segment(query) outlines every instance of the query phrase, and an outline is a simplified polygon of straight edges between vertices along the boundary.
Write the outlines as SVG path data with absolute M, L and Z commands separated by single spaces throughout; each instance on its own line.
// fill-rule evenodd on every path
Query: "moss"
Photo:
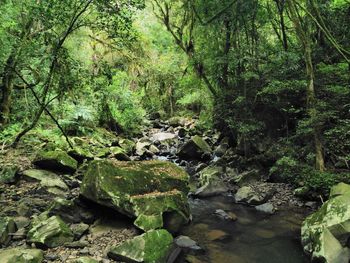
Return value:
M 150 215 L 140 214 L 135 221 L 134 224 L 136 226 L 144 231 L 148 231 L 153 229 L 157 229 L 163 227 L 163 219 L 162 214 L 156 214 Z
M 77 168 L 78 164 L 76 160 L 69 156 L 66 152 L 58 150 L 54 151 L 43 151 L 39 152 L 34 161 L 34 165 L 35 164 L 42 168 L 51 170 L 56 171 L 71 173 L 75 172 Z
M 53 216 L 43 221 L 36 221 L 32 226 L 28 233 L 28 242 L 34 243 L 46 246 L 51 248 L 63 245 L 68 242 L 73 242 L 74 236 L 69 227 L 57 216 Z
M 10 249 L 0 250 L 0 255 L 1 263 L 41 263 L 43 260 L 43 253 L 41 250 L 37 249 L 32 249 L 16 248 L 12 248 Z
M 6 245 L 10 242 L 11 238 L 9 234 L 12 233 L 14 233 L 16 231 L 16 227 L 14 222 L 13 219 L 6 217 L 4 218 L 0 218 L 0 245 Z
M 211 148 L 210 147 L 200 136 L 196 135 L 191 138 L 194 143 L 204 152 L 211 152 Z
M 0 184 L 4 183 L 5 184 L 11 184 L 17 182 L 17 177 L 18 167 L 16 166 L 6 166 L 1 169 L 0 170 Z
M 161 263 L 165 262 L 172 248 L 173 238 L 170 233 L 163 229 L 158 230 L 153 230 L 127 241 L 120 245 L 116 247 L 112 248 L 108 255 L 113 259 L 118 260 L 129 262 Z

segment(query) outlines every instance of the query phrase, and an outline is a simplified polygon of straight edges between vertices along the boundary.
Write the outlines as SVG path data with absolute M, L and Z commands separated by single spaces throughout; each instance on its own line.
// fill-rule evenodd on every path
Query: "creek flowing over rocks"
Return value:
M 242 162 L 242 157 L 229 147 L 229 139 L 213 131 L 204 133 L 197 131 L 194 119 L 174 118 L 167 121 L 153 120 L 141 136 L 132 140 L 109 135 L 106 145 L 82 138 L 73 138 L 75 149 L 65 152 L 48 143 L 36 155 L 30 162 L 24 158 L 21 165 L 3 166 L 0 175 L 0 247 L 0 263 L 75 262 L 79 263 L 142 262 L 151 263 L 180 262 L 248 262 L 270 263 L 285 262 L 296 263 L 309 261 L 302 248 L 316 261 L 335 263 L 345 263 L 349 258 L 348 240 L 349 234 L 349 186 L 341 185 L 333 188 L 330 200 L 302 223 L 306 216 L 315 210 L 318 204 L 301 200 L 290 185 L 270 182 L 258 164 Z M 299 231 L 302 225 L 302 237 Z

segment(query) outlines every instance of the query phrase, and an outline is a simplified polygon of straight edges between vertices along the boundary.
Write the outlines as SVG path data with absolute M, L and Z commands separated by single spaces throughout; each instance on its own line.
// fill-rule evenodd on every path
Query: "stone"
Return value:
M 69 156 L 70 156 L 76 160 L 80 163 L 83 163 L 84 160 L 92 160 L 94 159 L 94 155 L 89 151 L 88 146 L 89 145 L 85 145 L 85 147 L 81 146 L 75 146 L 74 149 L 68 151 Z
M 0 169 L 0 184 L 13 184 L 17 182 L 19 178 L 18 177 L 18 172 L 19 168 L 16 166 L 5 166 L 1 168 Z
M 33 162 L 34 164 L 43 169 L 45 169 L 66 173 L 74 173 L 76 170 L 78 165 L 77 161 L 70 156 L 65 152 L 60 150 L 56 150 L 54 151 L 42 151 L 38 153 Z
M 137 142 L 135 147 L 136 149 L 135 153 L 139 156 L 143 156 L 148 150 L 149 146 L 152 144 L 151 141 L 147 140 L 142 140 L 142 139 Z
M 112 147 L 110 148 L 110 152 L 112 156 L 112 157 L 120 161 L 129 161 L 131 160 L 129 156 L 126 154 L 125 150 L 120 147 Z
M 4 249 L 0 250 L 0 259 L 1 263 L 39 263 L 43 262 L 43 251 L 36 249 L 13 248 L 12 248 L 10 249 Z
M 335 186 L 331 189 L 331 197 L 328 201 L 324 203 L 320 209 L 306 218 L 302 225 L 301 231 L 303 250 L 312 255 L 312 260 L 316 262 L 335 263 L 349 262 L 350 254 L 350 249 L 346 247 L 350 236 L 350 193 L 348 192 L 349 186 L 342 183 Z
M 88 230 L 89 229 L 89 225 L 88 225 L 84 223 L 81 223 L 77 224 L 72 224 L 70 227 L 70 228 L 73 233 L 76 240 L 80 239 Z
M 232 177 L 232 182 L 233 182 L 239 186 L 245 186 L 253 182 L 259 181 L 261 178 L 261 177 L 258 170 L 249 170 L 251 171 L 246 171 L 242 173 L 236 175 Z
M 229 189 L 223 181 L 221 177 L 223 176 L 223 168 L 218 166 L 209 166 L 199 172 L 199 182 L 200 188 L 195 192 L 195 196 L 202 197 L 209 197 L 219 195 L 226 193 Z
M 175 244 L 185 252 L 186 254 L 191 253 L 197 254 L 204 251 L 197 243 L 197 242 L 191 239 L 190 237 L 186 236 L 178 236 L 175 240 Z
M 156 146 L 152 145 L 149 147 L 149 151 L 153 153 L 154 154 L 158 154 L 160 151 Z
M 130 155 L 132 154 L 134 150 L 136 145 L 134 141 L 127 139 L 120 139 L 118 142 L 119 146 L 126 152 L 126 154 Z
M 226 240 L 230 238 L 230 235 L 222 230 L 214 229 L 215 230 L 211 230 L 207 233 L 207 237 L 209 241 L 222 241 Z
M 303 187 L 296 188 L 293 192 L 293 193 L 296 197 L 303 198 L 307 198 L 310 193 L 310 188 L 307 186 L 301 186 Z
M 244 203 L 252 205 L 257 205 L 262 204 L 268 200 L 273 194 L 273 191 L 259 192 L 252 187 L 250 186 L 244 186 L 239 189 L 235 195 L 235 201 L 238 203 Z
M 100 262 L 90 257 L 81 257 L 76 259 L 70 260 L 66 263 L 98 263 Z
M 62 190 L 68 190 L 68 187 L 64 181 L 56 174 L 52 172 L 44 170 L 32 169 L 23 172 L 23 176 L 28 180 L 31 181 L 38 181 L 43 187 L 50 188 L 58 188 Z
M 257 211 L 262 212 L 268 214 L 273 214 L 275 213 L 275 209 L 273 205 L 274 204 L 268 203 L 264 203 L 266 204 L 262 204 L 255 207 L 255 208 Z
M 170 118 L 168 121 L 169 125 L 173 127 L 183 126 L 186 125 L 187 119 L 186 119 L 182 117 L 178 117 L 177 116 Z
M 152 140 L 155 141 L 164 142 L 162 141 L 172 140 L 178 137 L 177 136 L 177 135 L 173 133 L 164 132 L 160 132 L 160 133 L 153 134 L 152 136 Z
M 224 220 L 231 221 L 235 221 L 237 220 L 237 216 L 233 213 L 228 213 L 221 209 L 217 209 L 214 213 L 215 215 Z
M 8 217 L 0 217 L 0 245 L 4 245 L 6 246 L 10 242 L 11 238 L 10 234 L 16 232 L 16 227 L 15 223 L 13 219 Z
M 180 148 L 178 152 L 178 156 L 183 159 L 188 159 L 193 160 L 191 159 L 199 160 L 204 158 L 202 156 L 206 154 L 210 154 L 212 150 L 211 149 L 209 145 L 200 137 L 200 136 L 196 135 L 192 137 L 191 138 L 191 139 Z
M 156 263 L 162 263 L 166 262 L 169 255 L 173 248 L 173 238 L 170 233 L 163 229 L 158 230 L 152 230 L 125 242 L 118 246 L 114 247 L 109 251 L 108 256 L 116 261 L 133 262 Z
M 169 162 L 157 161 L 131 162 L 120 162 L 104 160 L 94 160 L 88 166 L 81 187 L 81 195 L 90 200 L 104 206 L 109 207 L 123 214 L 136 219 L 135 225 L 145 231 L 164 227 L 167 223 L 163 221 L 166 215 L 167 222 L 177 222 L 178 226 L 173 226 L 175 229 L 188 222 L 190 214 L 187 196 L 189 190 L 188 185 L 189 177 L 187 173 L 179 167 Z
M 29 243 L 34 243 L 39 246 L 42 246 L 52 248 L 60 246 L 65 244 L 74 240 L 74 235 L 70 229 L 58 216 L 53 216 L 47 219 L 47 215 L 43 214 L 34 220 L 33 220 L 31 228 L 28 233 L 27 239 Z

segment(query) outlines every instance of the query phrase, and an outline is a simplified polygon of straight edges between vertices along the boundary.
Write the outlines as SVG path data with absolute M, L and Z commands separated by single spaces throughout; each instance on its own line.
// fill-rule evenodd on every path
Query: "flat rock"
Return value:
M 40 182 L 40 183 L 43 187 L 50 188 L 58 188 L 65 191 L 68 190 L 68 187 L 64 181 L 56 174 L 52 172 L 44 170 L 35 169 L 31 169 L 23 172 L 23 175 L 26 180 Z
M 60 150 L 56 150 L 54 151 L 42 151 L 38 153 L 33 162 L 34 164 L 43 169 L 45 169 L 66 173 L 73 173 L 77 170 L 78 163 L 75 159 L 70 156 L 65 152 Z
M 43 253 L 41 250 L 37 249 L 32 249 L 16 248 L 12 248 L 10 249 L 6 249 L 0 250 L 0 262 L 3 263 L 41 263 L 43 260 Z
M 275 212 L 275 206 L 274 208 L 273 204 L 269 203 L 264 203 L 266 204 L 262 204 L 255 207 L 256 210 L 260 212 L 262 212 L 268 214 L 274 214 Z

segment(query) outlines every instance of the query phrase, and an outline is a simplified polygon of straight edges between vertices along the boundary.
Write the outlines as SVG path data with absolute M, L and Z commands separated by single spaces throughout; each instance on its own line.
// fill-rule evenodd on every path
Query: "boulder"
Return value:
M 97 203 L 111 208 L 130 217 L 135 218 L 135 225 L 145 231 L 169 226 L 169 230 L 174 231 L 189 220 L 190 212 L 187 198 L 189 177 L 187 173 L 176 165 L 169 162 L 157 161 L 133 162 L 121 162 L 104 160 L 100 161 L 96 160 L 89 163 L 81 187 L 81 193 L 84 197 Z M 171 227 L 166 223 L 171 221 L 174 225 Z
M 231 221 L 235 221 L 237 220 L 237 216 L 234 213 L 230 212 L 228 213 L 221 209 L 216 209 L 218 210 L 215 210 L 214 214 L 220 218 L 224 220 Z
M 49 218 L 45 213 L 40 215 L 40 216 L 33 220 L 32 224 L 27 236 L 27 241 L 30 243 L 34 243 L 39 246 L 47 247 L 52 248 L 64 245 L 65 243 L 72 242 L 74 238 L 74 235 L 68 226 L 57 216 L 53 216 Z
M 188 121 L 186 118 L 180 117 L 175 116 L 175 117 L 170 118 L 168 121 L 169 125 L 173 127 L 184 126 L 185 126 Z
M 348 191 L 350 186 L 342 183 L 335 186 L 331 189 L 331 197 L 328 201 L 324 203 L 320 209 L 306 218 L 302 225 L 301 233 L 302 237 L 302 244 L 306 253 L 312 254 L 312 260 L 315 262 L 338 263 L 348 262 L 350 257 L 350 251 L 347 245 L 350 235 L 350 194 Z
M 56 174 L 52 172 L 44 170 L 32 169 L 23 172 L 23 175 L 26 180 L 40 182 L 41 186 L 48 188 L 58 188 L 65 191 L 68 190 L 68 187 L 62 179 Z
M 56 150 L 54 151 L 42 151 L 38 153 L 33 162 L 34 164 L 43 169 L 45 169 L 66 173 L 74 173 L 76 170 L 78 165 L 77 161 L 70 156 L 65 152 L 60 150 Z
M 257 205 L 262 204 L 268 200 L 273 194 L 273 190 L 263 191 L 265 192 L 259 191 L 251 186 L 245 186 L 241 188 L 240 188 L 235 195 L 235 201 L 238 203 L 245 203 L 251 205 Z
M 136 155 L 141 156 L 142 156 L 148 151 L 149 147 L 152 143 L 151 141 L 144 139 L 139 140 L 136 144 L 135 149 L 136 147 Z
M 18 180 L 18 170 L 19 170 L 17 166 L 5 166 L 1 168 L 0 169 L 0 184 L 12 184 L 17 182 Z
M 190 237 L 186 236 L 178 236 L 175 240 L 175 244 L 185 252 L 186 254 L 191 253 L 196 254 L 200 253 L 204 251 L 197 243 L 197 242 L 191 239 Z
M 238 185 L 239 186 L 244 186 L 249 184 L 253 182 L 259 181 L 261 178 L 261 177 L 258 170 L 249 170 L 251 171 L 246 171 L 244 172 L 233 176 L 231 181 Z
M 41 250 L 37 249 L 32 249 L 16 248 L 12 248 L 10 249 L 6 249 L 0 250 L 0 259 L 1 263 L 41 263 L 43 260 L 43 253 Z
M 201 197 L 208 197 L 213 196 L 220 195 L 227 192 L 229 190 L 228 188 L 221 177 L 223 176 L 223 168 L 218 166 L 209 166 L 199 172 L 199 181 L 200 187 L 195 193 L 196 196 Z
M 70 260 L 69 259 L 68 263 L 98 263 L 100 262 L 90 257 L 81 257 L 76 259 Z
M 118 246 L 114 247 L 109 251 L 108 256 L 116 261 L 131 262 L 158 263 L 162 263 L 166 262 L 169 255 L 173 248 L 173 238 L 171 234 L 163 229 L 158 230 L 152 230 L 125 242 Z
M 9 241 L 10 243 L 11 238 L 10 234 L 16 232 L 16 226 L 14 220 L 8 217 L 1 218 L 0 216 L 0 245 L 8 245 Z
M 119 146 L 126 152 L 126 154 L 130 155 L 132 154 L 134 150 L 136 145 L 134 141 L 127 139 L 120 139 L 118 142 Z
M 120 147 L 111 147 L 110 149 L 110 153 L 112 157 L 120 161 L 129 161 L 131 160 L 129 156 L 126 154 L 125 150 Z
M 177 136 L 177 135 L 173 133 L 164 132 L 160 132 L 158 133 L 157 133 L 152 136 L 152 140 L 155 141 L 164 142 L 162 141 L 172 140 L 178 137 Z
M 196 136 L 191 137 L 191 139 L 186 143 L 182 146 L 178 152 L 178 156 L 183 159 L 195 159 L 199 160 L 204 158 L 202 157 L 207 157 L 211 152 L 212 151 L 210 147 L 200 136 L 196 135 Z

